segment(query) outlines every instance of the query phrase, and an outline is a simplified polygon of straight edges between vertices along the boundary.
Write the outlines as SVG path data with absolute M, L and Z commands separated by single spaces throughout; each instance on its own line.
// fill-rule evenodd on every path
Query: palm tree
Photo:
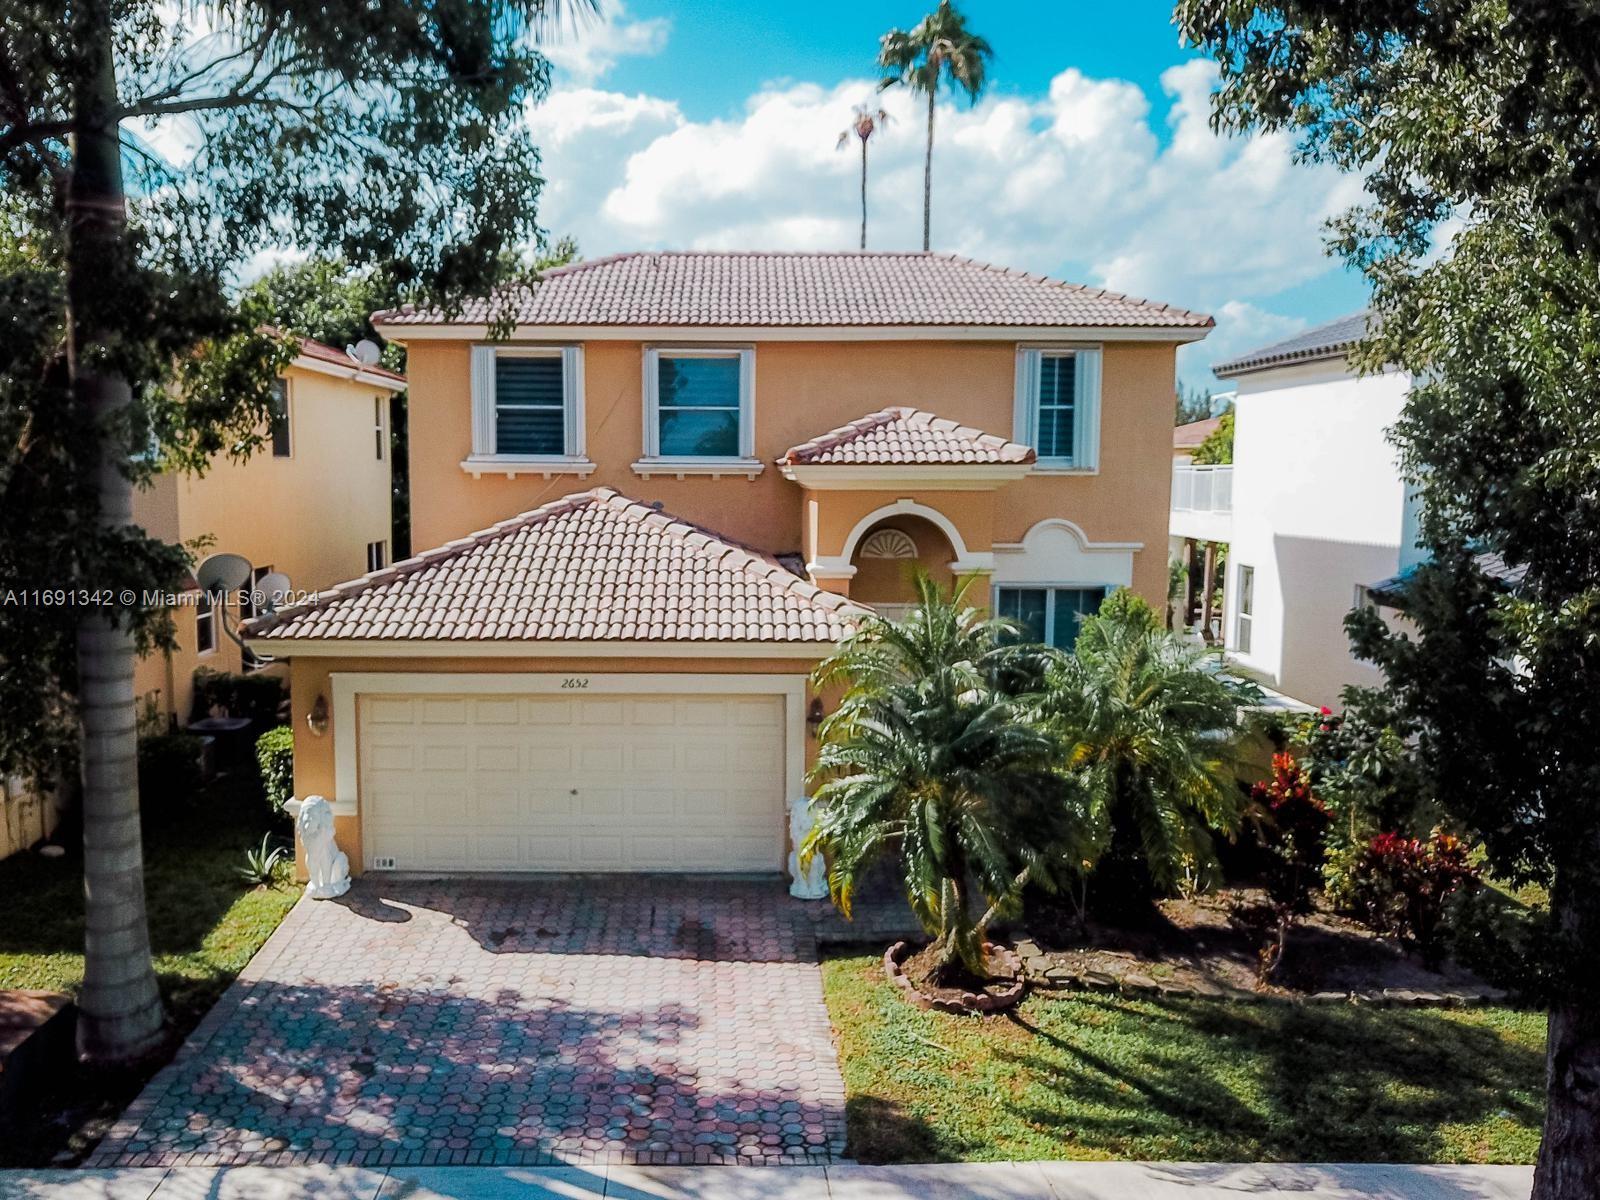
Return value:
M 856 105 L 854 111 L 854 118 L 849 128 L 841 132 L 835 149 L 842 149 L 853 135 L 859 140 L 861 157 L 860 201 L 861 205 L 860 249 L 865 250 L 867 245 L 867 190 L 868 142 L 890 119 L 888 112 L 881 108 L 874 110 L 868 105 Z
M 968 30 L 964 16 L 947 0 L 941 0 L 937 8 L 908 32 L 894 28 L 881 38 L 878 65 L 887 73 L 880 83 L 880 89 L 902 84 L 927 96 L 927 142 L 925 155 L 923 251 L 931 249 L 931 175 L 936 95 L 943 80 L 964 91 L 970 104 L 976 102 L 986 85 L 986 67 L 994 52 L 986 40 Z
M 801 853 L 806 858 L 825 850 L 831 858 L 829 881 L 834 901 L 848 917 L 854 888 L 869 866 L 885 854 L 897 856 L 909 905 L 937 947 L 936 980 L 948 979 L 961 969 L 984 976 L 983 936 L 989 923 L 1012 906 L 1030 877 L 1076 838 L 1082 806 L 1072 804 L 1073 784 L 1059 769 L 1063 748 L 1048 729 L 1030 720 L 1028 707 L 993 686 L 1012 658 L 1029 651 L 1014 644 L 1014 623 L 992 620 L 962 603 L 961 591 L 947 598 L 924 573 L 915 582 L 920 605 L 901 623 L 871 618 L 815 671 L 816 687 L 848 681 L 845 697 L 820 729 L 818 822 Z
M 1066 761 L 1086 789 L 1096 831 L 1110 851 L 1100 870 L 1111 869 L 1111 882 L 1127 884 L 1132 901 L 1153 900 L 1155 888 L 1170 891 L 1186 878 L 1204 884 L 1216 869 L 1212 834 L 1236 830 L 1245 803 L 1231 767 L 1239 707 L 1260 696 L 1254 686 L 1230 680 L 1211 670 L 1203 653 L 1165 632 L 1155 611 L 1132 592 L 1120 591 L 1109 598 L 1099 614 L 1084 621 L 1072 655 L 1055 658 L 1048 671 L 1037 714 L 1069 747 Z

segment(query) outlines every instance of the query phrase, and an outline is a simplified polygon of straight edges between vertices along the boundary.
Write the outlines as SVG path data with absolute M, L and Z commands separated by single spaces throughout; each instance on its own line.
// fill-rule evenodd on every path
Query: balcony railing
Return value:
M 1232 503 L 1232 479 L 1233 467 L 1229 465 L 1208 465 L 1176 464 L 1173 469 L 1171 509 L 1175 511 L 1231 513 Z

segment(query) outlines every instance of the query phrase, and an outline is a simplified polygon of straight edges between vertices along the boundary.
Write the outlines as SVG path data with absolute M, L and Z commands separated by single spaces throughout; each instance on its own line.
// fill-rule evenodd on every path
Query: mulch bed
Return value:
M 1019 957 L 1012 951 L 986 943 L 985 947 L 990 973 L 981 977 L 965 971 L 949 973 L 936 981 L 932 976 L 938 963 L 935 949 L 932 945 L 916 950 L 907 942 L 897 942 L 885 953 L 883 961 L 886 975 L 912 1003 L 920 1007 L 967 1014 L 1000 1012 L 1015 1006 L 1025 993 L 1028 982 Z
M 1277 979 L 1265 986 L 1257 983 L 1259 937 L 1235 923 L 1236 910 L 1265 903 L 1259 889 L 1237 888 L 1194 899 L 1162 901 L 1153 920 L 1134 928 L 1090 924 L 1084 936 L 1023 936 L 1015 942 L 1030 980 L 1038 987 L 1263 1000 L 1381 1003 L 1411 1005 L 1455 1005 L 1501 1001 L 1506 995 L 1452 962 L 1432 971 L 1403 947 L 1334 912 L 1318 910 L 1292 931 Z

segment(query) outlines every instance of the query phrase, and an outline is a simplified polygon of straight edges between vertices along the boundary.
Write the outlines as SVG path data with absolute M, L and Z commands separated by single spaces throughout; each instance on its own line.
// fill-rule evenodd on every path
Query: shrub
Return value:
M 1476 883 L 1480 874 L 1470 860 L 1468 846 L 1460 839 L 1436 830 L 1429 838 L 1414 838 L 1395 833 L 1383 833 L 1373 837 L 1355 862 L 1352 885 L 1356 911 L 1363 921 L 1379 932 L 1411 939 L 1429 965 L 1436 965 L 1443 958 L 1446 903 L 1459 888 Z
M 157 808 L 188 800 L 199 790 L 202 782 L 201 755 L 204 743 L 202 737 L 182 732 L 145 735 L 138 740 L 138 783 L 142 803 Z
M 1271 777 L 1252 788 L 1252 796 L 1267 818 L 1263 836 L 1267 857 L 1264 879 L 1273 917 L 1273 936 L 1261 950 L 1259 972 L 1262 981 L 1272 977 L 1281 965 L 1289 933 L 1298 920 L 1314 910 L 1314 895 L 1320 883 L 1329 817 L 1328 809 L 1313 793 L 1309 774 L 1290 753 L 1280 753 L 1273 756 Z
M 272 834 L 264 835 L 259 846 L 246 850 L 244 863 L 235 869 L 238 876 L 246 882 L 258 887 L 271 886 L 274 882 L 278 867 L 286 858 L 288 847 L 281 843 L 273 843 Z
M 230 716 L 250 719 L 257 728 L 269 728 L 279 723 L 281 711 L 288 696 L 287 689 L 281 677 L 263 672 L 235 674 L 214 671 L 201 667 L 194 672 L 194 693 L 191 720 L 208 717 L 220 709 Z
M 291 726 L 284 725 L 272 728 L 258 738 L 255 745 L 256 754 L 264 795 L 275 812 L 281 812 L 292 797 L 293 789 L 293 731 Z

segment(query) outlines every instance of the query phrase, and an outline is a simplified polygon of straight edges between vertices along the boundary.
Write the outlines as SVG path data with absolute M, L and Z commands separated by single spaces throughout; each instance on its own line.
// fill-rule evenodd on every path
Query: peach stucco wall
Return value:
M 372 386 L 292 367 L 285 373 L 290 393 L 291 455 L 280 459 L 265 445 L 241 463 L 220 456 L 203 476 L 165 475 L 135 496 L 135 518 L 146 529 L 165 540 L 187 542 L 204 537 L 210 541 L 195 557 L 227 552 L 287 574 L 295 590 L 316 591 L 365 573 L 367 544 L 391 537 L 391 466 L 387 443 L 388 393 Z M 202 657 L 197 652 L 194 610 L 183 607 L 174 613 L 178 650 L 146 656 L 137 669 L 135 683 L 139 696 L 156 695 L 158 708 L 187 720 L 192 696 L 192 677 L 196 667 L 235 672 L 241 669 L 241 650 L 219 630 L 217 650 Z M 380 459 L 374 428 L 374 399 L 379 397 L 386 443 Z M 230 611 L 230 622 L 238 617 L 236 605 Z
M 441 544 L 573 491 L 602 484 L 641 500 L 660 500 L 668 511 L 769 551 L 801 551 L 806 533 L 802 490 L 771 465 L 788 447 L 889 404 L 911 405 L 1007 437 L 1012 431 L 1017 346 L 1011 342 L 762 342 L 755 347 L 755 453 L 767 466 L 757 478 L 639 478 L 630 467 L 643 453 L 642 342 L 602 341 L 585 344 L 587 450 L 597 469 L 585 482 L 571 476 L 472 477 L 459 467 L 471 452 L 469 343 L 418 340 L 408 347 L 413 545 L 419 549 Z M 1144 543 L 1135 563 L 1134 586 L 1157 603 L 1164 594 L 1175 345 L 1167 343 L 1107 343 L 1103 356 L 1100 468 L 1094 475 L 1034 475 L 992 493 L 950 493 L 939 499 L 951 520 L 988 527 L 980 540 L 1016 543 L 1037 522 L 1048 517 L 1070 518 L 1094 541 Z M 848 492 L 828 494 L 830 510 L 857 506 Z M 902 488 L 877 502 L 907 494 Z
M 342 672 L 486 673 L 564 675 L 648 673 L 671 674 L 807 674 L 815 663 L 806 659 L 651 658 L 647 660 L 612 657 L 598 658 L 476 658 L 298 657 L 290 663 L 292 714 L 295 741 L 294 794 L 298 797 L 317 795 L 338 800 L 335 770 L 335 739 L 356 736 L 356 730 L 338 730 L 333 720 L 323 735 L 311 733 L 307 716 L 320 695 L 332 706 L 331 674 Z M 335 838 L 349 858 L 353 874 L 362 870 L 360 815 L 335 817 Z M 808 769 L 814 757 L 815 743 L 808 730 L 805 758 Z

